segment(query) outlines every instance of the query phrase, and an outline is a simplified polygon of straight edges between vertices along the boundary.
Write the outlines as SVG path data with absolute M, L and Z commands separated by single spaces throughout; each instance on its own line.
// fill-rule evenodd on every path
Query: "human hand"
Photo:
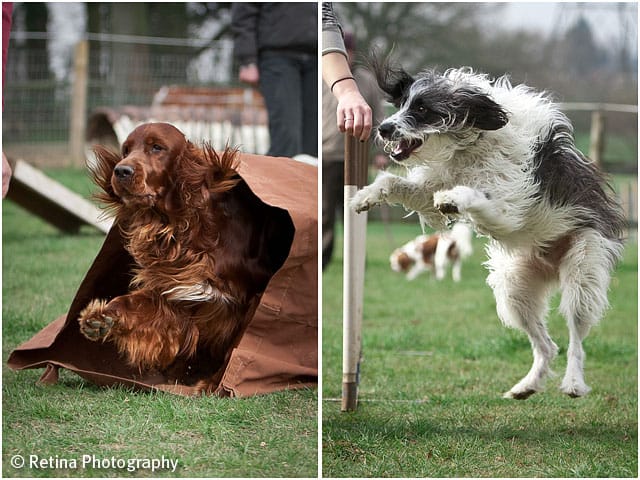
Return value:
M 12 174 L 11 168 L 9 164 L 6 156 L 3 151 L 2 158 L 2 198 L 6 197 L 8 190 L 10 181 Z
M 338 92 L 338 87 L 343 85 L 337 84 L 334 93 L 338 99 L 337 114 L 337 127 L 342 132 L 346 132 L 362 141 L 367 140 L 371 134 L 372 126 L 372 111 L 356 87 L 351 89 L 343 89 Z
M 241 66 L 239 70 L 239 80 L 252 86 L 257 86 L 259 82 L 259 71 L 257 65 L 252 63 L 247 65 Z

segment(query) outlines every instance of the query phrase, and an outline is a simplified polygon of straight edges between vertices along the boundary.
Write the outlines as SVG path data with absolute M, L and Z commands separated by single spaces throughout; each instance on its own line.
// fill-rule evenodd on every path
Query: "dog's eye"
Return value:
M 157 144 L 153 144 L 152 149 L 153 152 L 158 152 L 164 149 L 163 148 L 161 145 Z
M 129 153 L 129 149 L 126 147 L 122 149 L 122 156 L 123 158 L 127 156 Z

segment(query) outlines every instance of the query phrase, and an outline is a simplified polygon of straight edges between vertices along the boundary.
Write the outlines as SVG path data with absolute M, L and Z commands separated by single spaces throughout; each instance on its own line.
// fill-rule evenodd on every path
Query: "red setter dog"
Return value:
M 122 144 L 121 156 L 96 146 L 97 165 L 92 169 L 94 180 L 103 191 L 96 197 L 113 211 L 126 249 L 134 261 L 128 293 L 111 299 L 93 299 L 79 315 L 80 330 L 87 339 L 113 342 L 130 364 L 142 372 L 163 374 L 170 381 L 193 385 L 206 392 L 216 388 L 228 354 L 243 332 L 269 280 L 287 257 L 293 236 L 293 225 L 286 211 L 264 204 L 249 188 L 236 171 L 237 150 L 227 149 L 220 156 L 207 143 L 200 147 L 186 140 L 181 132 L 169 124 L 151 123 L 137 127 Z

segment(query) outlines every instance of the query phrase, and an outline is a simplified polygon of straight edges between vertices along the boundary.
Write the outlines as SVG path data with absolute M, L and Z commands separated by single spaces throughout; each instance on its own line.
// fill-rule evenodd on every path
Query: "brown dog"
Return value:
M 181 132 L 169 124 L 151 123 L 136 128 L 123 143 L 121 156 L 102 148 L 96 148 L 97 164 L 93 170 L 94 180 L 104 191 L 97 197 L 113 211 L 127 250 L 136 263 L 128 294 L 109 299 L 93 299 L 81 313 L 79 319 L 81 332 L 89 339 L 113 342 L 129 363 L 144 371 L 158 371 L 170 377 L 172 371 L 189 372 L 190 379 L 180 378 L 180 382 L 196 384 L 205 392 L 215 388 L 220 378 L 215 374 L 224 364 L 230 349 L 242 333 L 270 278 L 285 260 L 294 233 L 287 212 L 267 205 L 257 198 L 236 171 L 236 150 L 228 149 L 218 155 L 208 144 L 200 147 L 186 140 Z

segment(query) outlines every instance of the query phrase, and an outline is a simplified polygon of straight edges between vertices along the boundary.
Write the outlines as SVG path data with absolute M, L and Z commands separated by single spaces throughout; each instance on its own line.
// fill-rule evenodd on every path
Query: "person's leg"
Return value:
M 290 157 L 302 153 L 302 126 L 301 85 L 299 68 L 296 60 L 285 55 L 277 55 L 269 53 L 261 56 L 259 61 L 260 83 L 260 90 L 264 98 L 268 114 L 270 139 L 270 148 L 266 155 Z
M 302 105 L 303 109 L 302 116 L 302 141 L 303 153 L 316 157 L 318 156 L 318 80 L 317 57 L 310 55 L 305 55 L 301 62 L 302 69 Z
M 342 208 L 343 204 L 343 190 L 344 168 L 344 162 L 340 161 L 325 161 L 322 165 L 323 174 L 322 183 L 322 203 L 323 207 L 322 216 L 322 266 L 323 270 L 331 260 L 333 252 L 335 237 L 335 226 L 338 208 Z

